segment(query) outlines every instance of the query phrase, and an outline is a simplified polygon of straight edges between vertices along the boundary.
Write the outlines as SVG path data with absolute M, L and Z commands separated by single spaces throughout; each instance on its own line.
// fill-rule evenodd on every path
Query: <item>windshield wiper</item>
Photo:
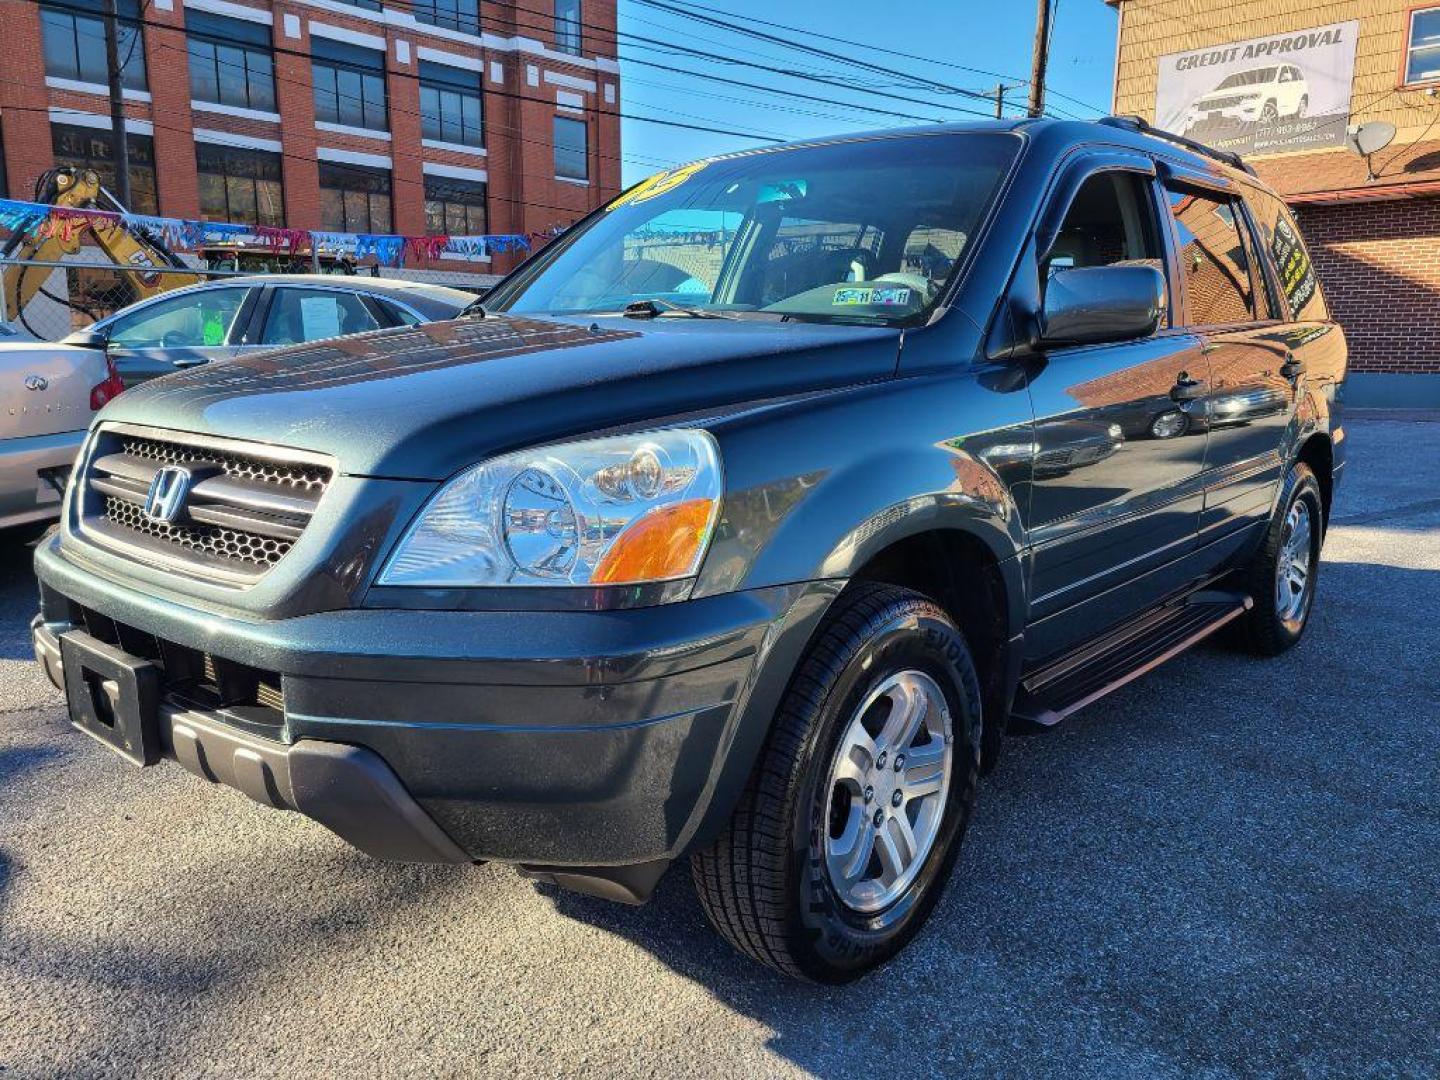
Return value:
M 712 310 L 691 307 L 660 298 L 650 298 L 632 302 L 626 305 L 622 313 L 626 318 L 653 319 L 666 312 L 673 312 L 695 318 L 720 319 L 735 320 L 737 316 Z

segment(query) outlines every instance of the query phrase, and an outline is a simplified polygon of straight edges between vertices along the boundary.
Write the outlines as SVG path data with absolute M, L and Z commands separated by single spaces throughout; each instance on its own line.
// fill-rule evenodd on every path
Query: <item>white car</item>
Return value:
M 1249 69 L 1227 75 L 1214 89 L 1191 104 L 1186 117 L 1186 131 L 1220 122 L 1273 123 L 1282 118 L 1302 118 L 1307 114 L 1310 104 L 1308 85 L 1301 70 L 1293 64 Z
M 57 517 L 68 473 L 95 412 L 128 386 L 170 372 L 255 351 L 367 330 L 453 318 L 475 299 L 473 294 L 442 286 L 389 279 L 302 275 L 256 275 L 224 279 L 172 291 L 136 304 L 56 343 L 0 341 L 0 529 L 36 523 Z

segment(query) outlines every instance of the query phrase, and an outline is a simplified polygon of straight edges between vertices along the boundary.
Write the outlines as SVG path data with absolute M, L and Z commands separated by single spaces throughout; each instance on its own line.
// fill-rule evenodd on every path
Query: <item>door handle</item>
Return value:
M 1204 382 L 1193 378 L 1186 372 L 1181 372 L 1169 393 L 1170 398 L 1176 402 L 1193 401 L 1203 396 L 1204 390 Z
M 172 366 L 178 369 L 185 369 L 201 365 L 207 362 L 205 358 L 182 357 L 171 360 Z
M 1305 372 L 1306 368 L 1303 362 L 1291 354 L 1287 353 L 1284 361 L 1279 369 L 1280 376 L 1287 379 L 1295 379 Z

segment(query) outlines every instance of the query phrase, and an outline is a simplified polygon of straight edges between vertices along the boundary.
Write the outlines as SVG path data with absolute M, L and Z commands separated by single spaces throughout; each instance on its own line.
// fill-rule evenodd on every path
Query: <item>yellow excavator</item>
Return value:
M 185 265 L 159 238 L 146 230 L 128 227 L 121 220 L 95 217 L 86 230 L 53 230 L 42 240 L 15 234 L 0 249 L 0 259 L 52 262 L 78 252 L 87 233 L 116 266 L 116 271 L 132 292 L 129 303 L 205 279 L 200 275 L 154 273 L 154 268 L 185 269 Z M 125 212 L 125 208 L 101 184 L 95 171 L 61 167 L 46 171 L 37 181 L 34 201 L 68 209 Z M 25 308 L 38 293 L 46 293 L 43 287 L 53 268 L 9 264 L 3 271 L 3 286 L 6 312 L 26 325 Z M 50 297 L 69 306 L 65 298 Z

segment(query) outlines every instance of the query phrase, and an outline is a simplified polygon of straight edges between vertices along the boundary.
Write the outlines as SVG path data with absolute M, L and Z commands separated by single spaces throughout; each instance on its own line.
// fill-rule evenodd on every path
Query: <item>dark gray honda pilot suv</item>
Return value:
M 920 929 L 951 873 L 982 774 L 994 765 L 1008 727 L 1045 728 L 1218 630 L 1267 656 L 1297 643 L 1314 603 L 1322 534 L 1344 455 L 1339 405 L 1347 356 L 1291 214 L 1237 159 L 1115 119 L 975 124 L 837 138 L 702 161 L 648 180 L 565 233 L 461 318 L 248 356 L 145 384 L 104 409 L 87 438 L 57 532 L 40 547 L 35 651 L 79 727 L 140 766 L 165 758 L 274 807 L 299 810 L 376 857 L 431 862 L 502 861 L 550 884 L 640 903 L 670 864 L 687 857 L 705 911 L 736 948 L 793 976 L 841 982 L 882 963 Z

